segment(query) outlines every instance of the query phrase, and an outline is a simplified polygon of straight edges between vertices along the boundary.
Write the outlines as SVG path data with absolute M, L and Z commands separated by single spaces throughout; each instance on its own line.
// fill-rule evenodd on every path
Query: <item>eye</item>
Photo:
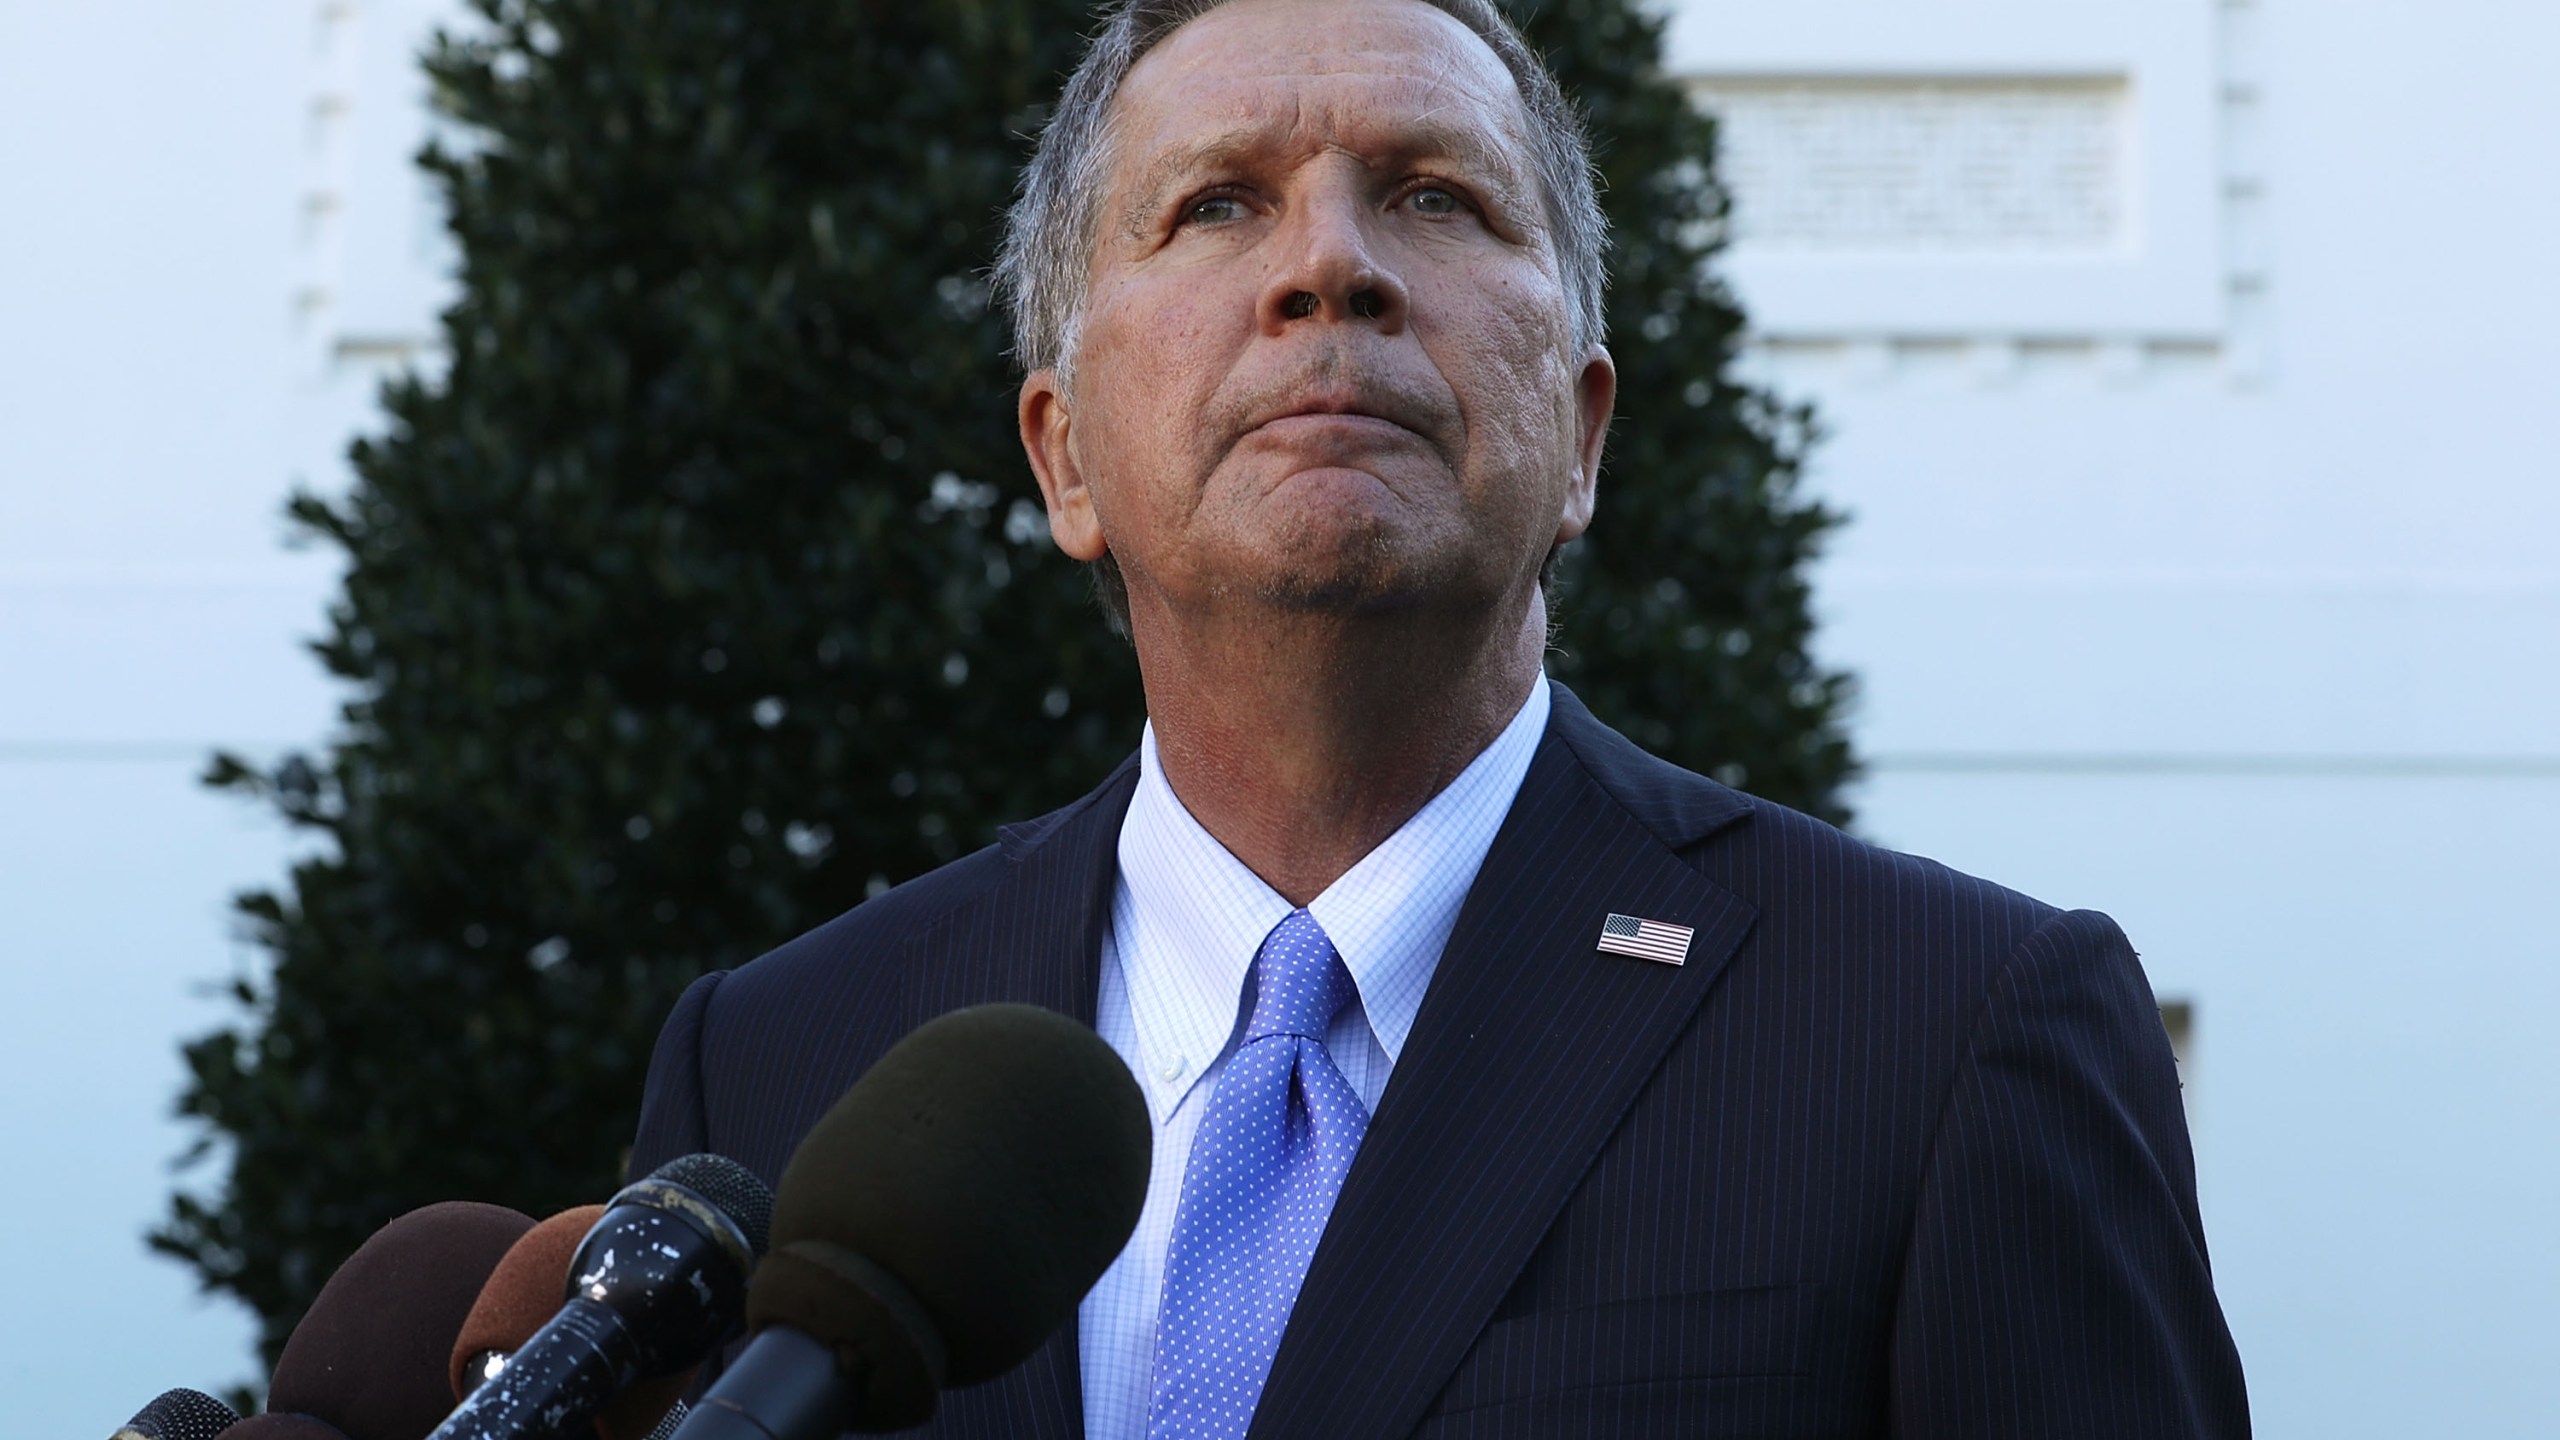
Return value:
M 1462 213 L 1465 204 L 1455 191 L 1447 187 L 1436 185 L 1424 185 L 1409 191 L 1405 199 L 1417 212 L 1427 215 L 1452 215 Z
M 1219 225 L 1243 218 L 1246 212 L 1243 202 L 1234 196 L 1222 195 L 1211 195 L 1191 201 L 1181 213 L 1178 223 L 1182 225 Z

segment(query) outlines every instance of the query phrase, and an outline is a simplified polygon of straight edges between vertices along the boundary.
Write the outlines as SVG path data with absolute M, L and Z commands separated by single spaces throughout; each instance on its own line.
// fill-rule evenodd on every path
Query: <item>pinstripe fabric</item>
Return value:
M 1549 728 L 1465 906 L 1320 1244 L 1255 1418 L 1255 1437 L 1846 1436 L 2242 1437 L 2249 1430 L 2240 1370 L 2211 1288 L 2174 1072 L 2137 959 L 2104 916 L 2062 912 L 1931 863 L 1881 851 L 1643 755 L 1556 687 Z M 880 1050 L 922 1018 L 977 999 L 1028 999 L 1091 1020 L 1117 824 L 1135 779 L 1127 765 L 1087 799 L 684 996 L 659 1042 L 633 1166 L 713 1147 L 773 1177 L 801 1132 Z M 946 1398 L 937 1435 L 1073 1436 L 1081 1405 L 1072 1332 L 1010 1377 Z M 1689 964 L 1677 969 L 1595 952 L 1599 924 L 1613 909 L 1695 928 Z

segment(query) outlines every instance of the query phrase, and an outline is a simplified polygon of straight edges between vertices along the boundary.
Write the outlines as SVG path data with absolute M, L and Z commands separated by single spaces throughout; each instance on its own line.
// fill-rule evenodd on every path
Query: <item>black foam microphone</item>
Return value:
M 240 1417 L 227 1403 L 197 1390 L 181 1387 L 165 1391 L 133 1416 L 110 1440 L 214 1440 L 225 1430 L 239 1422 Z
M 765 1248 L 773 1199 L 763 1182 L 725 1156 L 701 1154 L 677 1158 L 615 1195 L 570 1260 L 568 1298 L 561 1309 L 436 1429 L 431 1440 L 564 1440 L 591 1431 L 592 1418 L 636 1379 L 678 1372 L 700 1363 L 739 1323 L 747 1279 Z
M 270 1411 L 248 1417 L 221 1432 L 217 1440 L 353 1440 L 345 1432 L 323 1420 L 305 1414 Z
M 773 1249 L 749 1288 L 747 1310 L 755 1338 L 688 1414 L 675 1440 L 830 1440 L 842 1430 L 903 1430 L 931 1418 L 940 1389 L 992 1379 L 1025 1360 L 1055 1331 L 1127 1243 L 1144 1202 L 1153 1136 L 1148 1109 L 1126 1065 L 1092 1030 L 1045 1009 L 992 1004 L 953 1012 L 921 1026 L 882 1057 L 812 1129 L 785 1169 L 776 1205 Z

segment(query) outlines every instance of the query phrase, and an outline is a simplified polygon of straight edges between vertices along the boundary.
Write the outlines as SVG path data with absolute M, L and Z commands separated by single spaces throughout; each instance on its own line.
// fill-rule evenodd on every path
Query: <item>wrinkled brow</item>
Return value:
M 1140 235 L 1151 228 L 1173 191 L 1201 177 L 1245 168 L 1272 149 L 1267 127 L 1239 126 L 1185 140 L 1152 159 L 1131 187 L 1122 217 L 1126 232 Z M 1496 199 L 1510 205 L 1523 187 L 1521 167 L 1504 147 L 1473 128 L 1442 123 L 1430 111 L 1395 127 L 1390 144 L 1364 157 L 1372 169 L 1394 168 L 1424 161 L 1454 162 L 1462 177 L 1484 182 Z

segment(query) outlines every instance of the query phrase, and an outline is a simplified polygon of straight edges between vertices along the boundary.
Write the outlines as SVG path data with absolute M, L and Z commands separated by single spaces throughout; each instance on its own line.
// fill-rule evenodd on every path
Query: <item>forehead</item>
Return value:
M 1337 148 L 1377 161 L 1416 151 L 1444 152 L 1516 172 L 1526 152 L 1526 123 L 1516 84 L 1490 46 L 1451 15 L 1417 0 L 1233 0 L 1182 26 L 1143 56 L 1123 83 L 1112 109 L 1124 185 L 1168 164 L 1250 150 Z

